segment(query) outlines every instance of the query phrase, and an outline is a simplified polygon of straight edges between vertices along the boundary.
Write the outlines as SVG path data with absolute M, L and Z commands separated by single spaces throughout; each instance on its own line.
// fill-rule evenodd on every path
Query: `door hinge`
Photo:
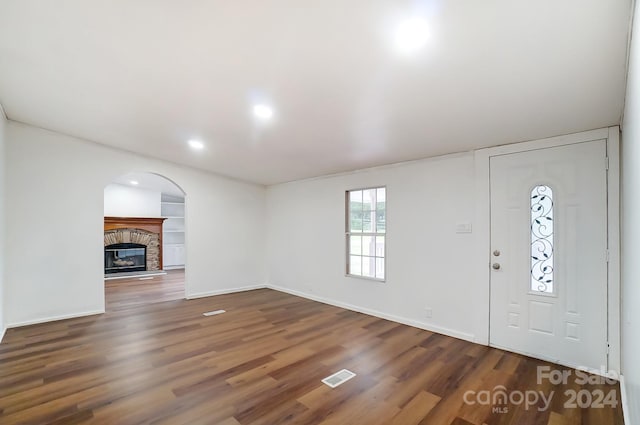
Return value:
M 605 252 L 605 259 L 607 263 L 609 262 L 610 258 L 610 253 L 609 249 L 606 249 Z
M 610 345 L 607 341 L 606 353 L 609 354 L 610 354 Z
M 609 157 L 605 157 L 605 170 L 609 170 Z

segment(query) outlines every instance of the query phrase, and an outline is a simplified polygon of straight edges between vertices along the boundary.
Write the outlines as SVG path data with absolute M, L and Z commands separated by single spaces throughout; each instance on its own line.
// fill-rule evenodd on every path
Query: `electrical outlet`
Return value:
M 432 315 L 433 313 L 431 308 L 425 308 L 425 317 L 428 318 L 432 318 Z

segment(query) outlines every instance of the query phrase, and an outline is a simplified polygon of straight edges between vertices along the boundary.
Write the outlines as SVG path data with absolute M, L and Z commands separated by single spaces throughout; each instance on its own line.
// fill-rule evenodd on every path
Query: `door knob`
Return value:
M 501 269 L 499 268 L 501 267 L 499 263 L 493 263 L 492 266 L 493 269 L 497 270 Z

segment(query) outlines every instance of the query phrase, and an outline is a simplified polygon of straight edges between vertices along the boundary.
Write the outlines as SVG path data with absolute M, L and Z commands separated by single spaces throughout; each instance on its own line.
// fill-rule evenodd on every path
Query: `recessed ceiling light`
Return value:
M 412 53 L 422 48 L 427 42 L 429 38 L 429 34 L 427 22 L 421 18 L 414 17 L 403 22 L 397 28 L 395 35 L 395 40 L 397 48 L 404 53 Z
M 269 106 L 265 104 L 256 104 L 253 108 L 253 112 L 256 117 L 262 120 L 268 120 L 272 117 L 274 113 L 272 108 Z
M 200 150 L 204 149 L 204 143 L 198 140 L 190 140 L 189 139 L 188 144 L 192 149 L 196 150 Z
M 136 186 L 140 183 L 139 182 L 135 180 L 131 180 L 129 183 L 134 186 Z

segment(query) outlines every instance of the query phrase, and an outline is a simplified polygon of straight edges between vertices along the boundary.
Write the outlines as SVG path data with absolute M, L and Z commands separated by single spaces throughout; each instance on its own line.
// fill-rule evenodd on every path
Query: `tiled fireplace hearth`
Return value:
M 116 217 L 104 217 L 105 275 L 122 272 L 162 270 L 162 225 L 165 218 L 138 218 Z

